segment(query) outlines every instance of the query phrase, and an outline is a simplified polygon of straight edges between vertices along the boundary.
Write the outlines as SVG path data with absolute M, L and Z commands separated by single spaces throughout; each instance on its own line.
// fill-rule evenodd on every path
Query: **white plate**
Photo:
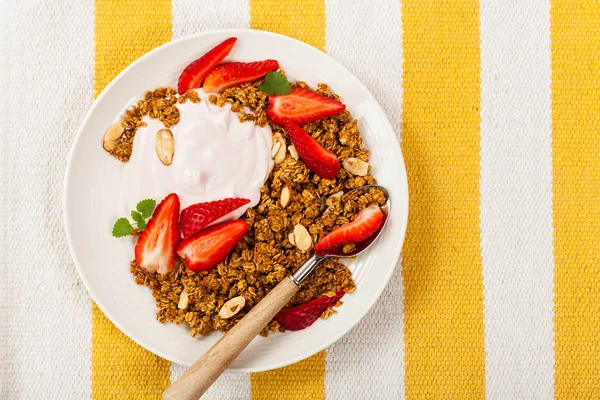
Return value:
M 325 321 L 319 320 L 306 330 L 256 338 L 229 368 L 233 372 L 256 372 L 285 366 L 311 356 L 334 342 L 347 332 L 368 312 L 386 285 L 398 261 L 406 228 L 408 212 L 408 191 L 406 174 L 398 140 L 390 123 L 375 99 L 356 77 L 328 55 L 302 42 L 277 34 L 251 30 L 221 30 L 196 34 L 166 44 L 146 54 L 121 72 L 105 89 L 93 104 L 78 131 L 68 161 L 65 180 L 64 207 L 65 224 L 70 250 L 81 277 L 91 296 L 100 308 L 117 327 L 133 340 L 150 351 L 173 362 L 189 366 L 222 335 L 216 332 L 206 337 L 192 338 L 185 326 L 157 323 L 155 302 L 148 288 L 136 285 L 129 271 L 129 263 L 133 256 L 134 241 L 130 239 L 116 239 L 111 236 L 112 223 L 120 216 L 127 215 L 121 187 L 122 165 L 103 151 L 101 144 L 103 133 L 123 107 L 134 97 L 140 97 L 147 90 L 163 86 L 175 86 L 181 70 L 190 62 L 227 37 L 234 36 L 239 38 L 227 60 L 249 61 L 270 58 L 278 60 L 290 78 L 305 81 L 314 87 L 319 82 L 327 82 L 359 122 L 359 127 L 371 155 L 374 177 L 389 190 L 392 201 L 392 211 L 388 225 L 373 248 L 349 264 L 357 285 L 356 291 L 344 297 L 344 304 L 335 315 Z

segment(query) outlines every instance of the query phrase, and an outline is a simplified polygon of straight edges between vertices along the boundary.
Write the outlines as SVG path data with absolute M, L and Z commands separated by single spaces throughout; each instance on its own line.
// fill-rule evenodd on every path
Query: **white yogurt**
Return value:
M 182 209 L 194 203 L 212 201 L 232 197 L 240 197 L 251 199 L 250 203 L 222 218 L 218 221 L 239 218 L 247 209 L 256 205 L 260 199 L 260 189 L 267 179 L 273 167 L 273 161 L 270 155 L 272 142 L 272 132 L 269 126 L 259 127 L 250 121 L 240 124 L 237 113 L 231 111 L 228 103 L 224 108 L 210 104 L 203 90 L 198 88 L 197 92 L 202 99 L 200 103 L 187 102 L 176 106 L 180 109 L 180 122 L 170 128 L 174 136 L 175 148 L 172 164 L 168 166 L 162 165 L 155 151 L 155 139 L 157 131 L 165 127 L 161 122 L 146 116 L 143 120 L 148 126 L 137 129 L 130 160 L 123 167 L 123 188 L 127 207 L 132 210 L 141 199 L 152 198 L 160 201 L 170 193 L 178 193 Z

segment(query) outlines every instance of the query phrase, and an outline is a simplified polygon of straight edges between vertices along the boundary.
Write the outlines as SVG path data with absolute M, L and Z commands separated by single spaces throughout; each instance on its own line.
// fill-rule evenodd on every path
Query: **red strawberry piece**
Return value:
M 280 66 L 277 60 L 265 60 L 254 62 L 237 62 L 225 63 L 217 66 L 206 76 L 203 87 L 205 92 L 215 92 L 219 93 L 228 88 L 242 85 L 242 84 L 255 81 L 263 77 L 268 73 L 274 71 Z
M 378 205 L 373 205 L 362 210 L 352 222 L 345 224 L 335 229 L 314 245 L 314 251 L 317 256 L 322 256 L 328 254 L 338 254 L 340 249 L 347 244 L 359 244 L 378 232 L 384 221 L 384 214 Z
M 345 110 L 345 105 L 339 101 L 330 99 L 307 89 L 306 89 L 297 86 L 293 88 L 291 93 L 284 95 L 270 95 L 267 113 L 268 117 L 275 123 L 281 125 L 284 118 L 287 118 L 296 124 L 302 125 L 327 117 L 338 114 Z
M 227 257 L 230 252 L 248 231 L 248 224 L 243 220 L 236 220 L 221 223 L 207 228 L 187 238 L 182 240 L 177 248 L 177 253 L 189 269 L 196 272 L 208 270 L 216 266 Z
M 226 199 L 208 202 L 198 203 L 190 206 L 182 210 L 179 225 L 185 238 L 201 230 L 220 218 L 250 202 L 250 199 L 240 198 L 226 198 Z
M 325 295 L 316 299 L 298 306 L 281 310 L 276 314 L 275 319 L 279 324 L 287 330 L 296 331 L 304 329 L 313 324 L 321 315 L 326 309 L 333 306 L 342 298 L 345 293 L 344 291 L 337 291 L 334 297 L 330 297 Z
M 300 157 L 310 170 L 322 178 L 327 179 L 335 179 L 339 171 L 340 167 L 337 157 L 333 152 L 327 149 L 320 144 L 301 128 L 297 125 L 288 119 L 284 119 L 282 123 L 286 130 L 289 138 L 293 142 Z
M 200 87 L 208 72 L 218 64 L 229 54 L 237 40 L 234 36 L 227 39 L 187 66 L 180 75 L 178 82 L 178 91 L 180 95 L 184 94 L 187 90 Z
M 172 193 L 167 196 L 156 208 L 145 229 L 139 237 L 135 249 L 135 259 L 137 264 L 143 269 L 149 272 L 157 272 L 163 275 L 173 269 L 177 259 L 176 249 L 180 239 L 180 233 L 178 225 L 180 202 L 177 194 Z

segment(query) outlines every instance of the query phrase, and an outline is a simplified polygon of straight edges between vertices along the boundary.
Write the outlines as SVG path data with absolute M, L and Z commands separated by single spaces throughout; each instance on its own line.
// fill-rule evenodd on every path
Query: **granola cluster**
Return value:
M 377 182 L 368 172 L 361 176 L 355 175 L 342 168 L 335 180 L 323 179 L 309 171 L 295 151 L 283 128 L 269 121 L 266 115 L 267 95 L 257 89 L 259 82 L 225 90 L 224 94 L 210 96 L 209 101 L 220 106 L 230 103 L 233 110 L 240 112 L 240 121 L 251 121 L 258 125 L 270 124 L 275 137 L 285 141 L 285 157 L 276 162 L 270 177 L 261 189 L 261 198 L 259 204 L 245 213 L 243 217 L 251 227 L 246 235 L 236 246 L 227 259 L 210 271 L 192 272 L 180 264 L 166 275 L 147 274 L 132 261 L 131 270 L 138 284 L 147 286 L 151 289 L 158 308 L 157 319 L 161 322 L 185 323 L 191 327 L 193 336 L 209 333 L 214 330 L 227 331 L 285 277 L 296 271 L 310 256 L 310 250 L 304 251 L 294 243 L 294 231 L 300 225 L 309 233 L 311 243 L 316 243 L 320 237 L 338 226 L 353 220 L 359 211 L 373 204 L 383 205 L 387 199 L 381 190 L 373 189 L 348 196 L 349 190 Z M 303 126 L 308 133 L 325 147 L 336 154 L 341 163 L 351 157 L 368 163 L 369 153 L 364 147 L 357 124 L 347 110 L 340 114 Z M 306 280 L 299 291 L 288 303 L 288 307 L 304 303 L 327 293 L 342 290 L 348 293 L 356 289 L 350 270 L 336 259 L 326 259 Z M 223 319 L 218 314 L 224 303 L 237 296 L 244 296 L 245 307 L 231 318 Z M 338 99 L 325 84 L 319 84 L 315 91 L 329 98 Z M 265 336 L 270 331 L 284 331 L 274 319 L 260 333 Z M 185 308 L 177 307 L 184 288 L 186 300 Z M 321 317 L 327 317 L 336 311 L 328 309 Z M 246 107 L 251 109 L 255 114 L 243 114 Z M 282 202 L 282 190 L 286 191 L 286 201 Z M 343 250 L 349 254 L 354 248 L 348 247 Z M 304 82 L 296 82 L 298 86 L 308 87 Z

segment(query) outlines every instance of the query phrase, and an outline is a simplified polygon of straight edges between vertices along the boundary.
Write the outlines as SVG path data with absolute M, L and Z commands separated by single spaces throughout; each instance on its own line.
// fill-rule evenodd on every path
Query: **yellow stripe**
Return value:
M 94 303 L 92 315 L 92 398 L 96 400 L 115 399 L 158 399 L 162 393 L 170 384 L 170 363 L 140 347 L 117 329 L 106 317 Z
M 551 4 L 552 98 L 553 194 L 555 277 L 555 394 L 557 399 L 600 399 L 600 144 L 600 3 L 596 0 L 583 1 L 575 3 L 564 0 L 553 0 Z
M 323 351 L 307 359 L 290 366 L 266 372 L 251 374 L 251 400 L 294 400 L 307 399 L 314 400 L 325 399 L 325 373 L 326 353 Z
M 96 0 L 95 15 L 95 80 L 94 87 L 96 97 L 105 86 L 120 72 L 132 62 L 149 51 L 171 40 L 171 0 Z
M 264 0 L 250 0 L 250 24 L 251 28 L 274 32 L 289 36 L 305 42 L 323 51 L 325 50 L 325 31 L 326 25 L 325 8 L 325 4 L 324 0 L 306 0 L 302 1 L 288 0 L 280 0 L 276 1 Z
M 113 77 L 133 61 L 148 51 L 170 40 L 171 36 L 171 2 L 167 0 L 96 0 L 95 19 L 95 79 L 94 88 L 96 97 Z M 158 399 L 170 381 L 170 363 L 141 348 L 118 330 L 94 304 L 92 314 L 92 399 Z M 122 268 L 129 268 L 126 261 Z
M 310 44 L 324 51 L 325 47 L 325 5 L 324 0 L 309 0 L 298 2 L 291 0 L 284 1 L 250 0 L 250 22 L 251 28 L 271 31 L 290 36 Z M 309 399 L 314 400 L 325 399 L 325 350 L 310 358 L 287 367 L 263 373 L 251 374 L 251 399 L 256 400 L 280 400 Z
M 405 325 L 406 399 L 483 399 L 485 395 L 485 369 L 482 274 L 479 219 L 480 137 L 480 84 L 479 5 L 476 0 L 449 1 L 445 0 L 404 0 L 402 9 L 404 69 L 404 89 L 402 135 L 402 146 L 407 168 L 410 193 L 410 212 L 408 230 L 403 251 L 403 274 L 405 289 Z

